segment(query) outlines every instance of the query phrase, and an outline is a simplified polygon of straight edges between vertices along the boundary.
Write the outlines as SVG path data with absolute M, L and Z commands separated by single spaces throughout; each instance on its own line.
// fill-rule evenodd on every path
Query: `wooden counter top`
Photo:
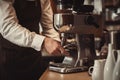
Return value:
M 59 73 L 51 71 L 47 69 L 40 78 L 39 80 L 92 80 L 90 76 L 89 76 L 87 72 L 80 72 L 76 73 L 64 74 Z

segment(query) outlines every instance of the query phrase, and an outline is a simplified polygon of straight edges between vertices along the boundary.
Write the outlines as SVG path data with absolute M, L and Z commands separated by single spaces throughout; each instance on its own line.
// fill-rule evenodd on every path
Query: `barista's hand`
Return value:
M 46 37 L 43 44 L 43 48 L 50 54 L 55 55 L 69 55 L 69 53 L 65 51 L 63 47 L 61 46 L 59 42 L 56 41 L 51 38 L 48 38 Z

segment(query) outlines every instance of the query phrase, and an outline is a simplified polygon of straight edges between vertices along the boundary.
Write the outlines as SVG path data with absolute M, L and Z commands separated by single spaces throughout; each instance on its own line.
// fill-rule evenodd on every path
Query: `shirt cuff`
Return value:
M 45 38 L 45 36 L 40 35 L 36 34 L 34 37 L 33 41 L 31 45 L 31 47 L 38 51 L 40 51 L 42 46 L 42 44 Z

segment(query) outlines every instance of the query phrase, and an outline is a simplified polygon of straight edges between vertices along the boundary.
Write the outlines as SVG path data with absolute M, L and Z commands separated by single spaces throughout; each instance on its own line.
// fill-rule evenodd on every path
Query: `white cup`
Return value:
M 103 80 L 103 77 L 104 73 L 103 75 L 104 71 L 104 67 L 106 60 L 104 59 L 99 59 L 94 61 L 94 65 L 89 68 L 88 70 L 88 74 L 92 76 L 92 80 Z

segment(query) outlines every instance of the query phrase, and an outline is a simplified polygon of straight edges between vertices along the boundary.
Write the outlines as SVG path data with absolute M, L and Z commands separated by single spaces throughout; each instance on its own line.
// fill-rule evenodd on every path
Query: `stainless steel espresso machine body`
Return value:
M 96 56 L 95 50 L 94 37 L 97 36 L 101 36 L 103 28 L 104 23 L 103 14 L 93 14 L 94 6 L 95 5 L 83 5 L 84 1 L 85 0 L 74 0 L 72 5 L 71 3 L 72 0 L 58 0 L 59 12 L 58 13 L 54 13 L 54 19 L 53 17 L 54 23 L 54 27 L 60 34 L 61 40 L 61 44 L 65 49 L 67 51 L 70 53 L 70 56 L 65 56 L 65 57 L 62 63 L 58 63 L 50 62 L 49 69 L 50 70 L 62 73 L 69 73 L 76 72 L 85 71 L 87 70 L 89 66 L 93 65 L 93 62 Z M 65 2 L 63 1 L 68 1 L 66 5 L 67 5 L 65 8 L 65 3 L 64 6 L 64 10 L 62 9 L 63 7 L 60 7 L 61 3 L 63 3 Z M 69 3 L 71 6 L 68 7 Z M 80 6 L 77 5 L 80 4 Z M 70 3 L 68 2 L 70 1 Z M 62 12 L 63 11 L 65 12 Z
M 103 26 L 103 22 L 104 20 L 102 15 L 98 15 L 89 13 L 78 13 L 80 14 L 74 13 L 56 13 L 58 14 L 54 14 L 54 26 L 57 31 L 61 33 L 72 33 L 87 34 L 94 34 L 96 36 L 100 36 L 103 29 L 101 26 Z

